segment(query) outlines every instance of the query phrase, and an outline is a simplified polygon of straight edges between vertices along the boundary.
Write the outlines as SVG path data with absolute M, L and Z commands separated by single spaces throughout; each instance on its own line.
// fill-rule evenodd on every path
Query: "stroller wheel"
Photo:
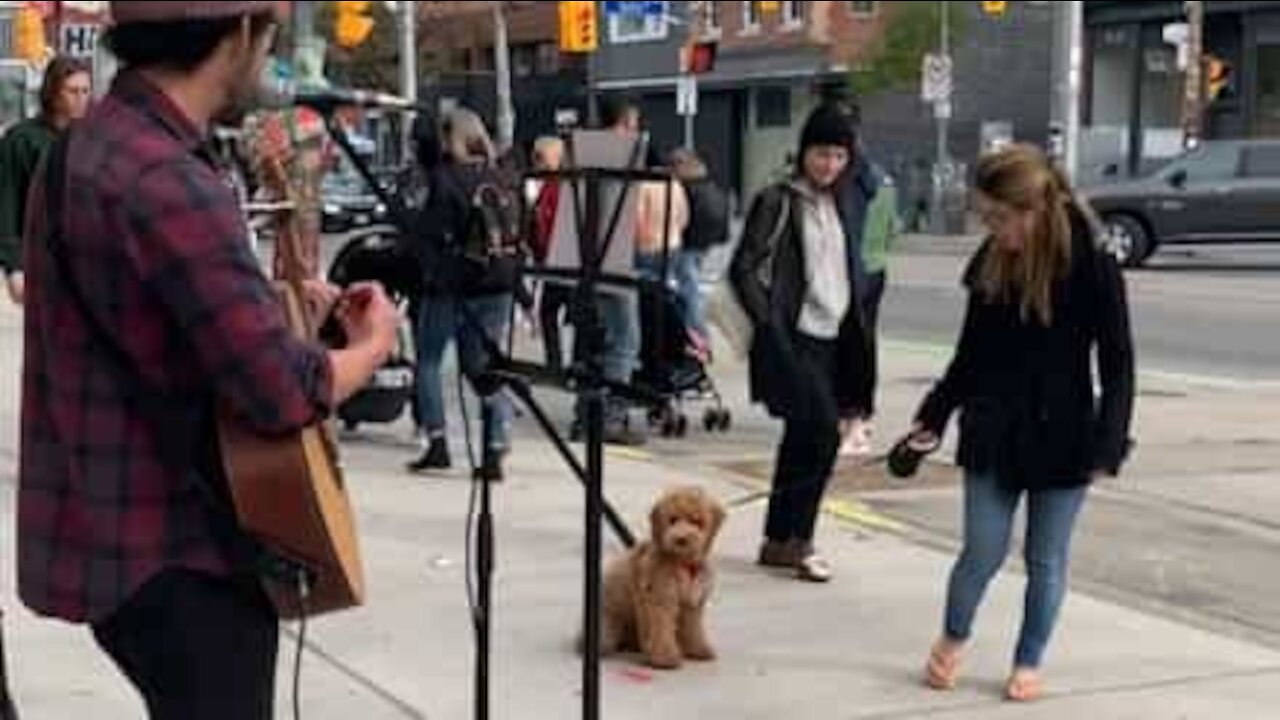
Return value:
M 343 420 L 343 424 L 344 430 L 348 433 L 353 433 L 359 430 L 360 422 L 351 419 Z
M 675 437 L 679 438 L 683 438 L 687 436 L 689 428 L 689 421 L 687 415 L 680 415 L 675 421 Z
M 719 430 L 723 433 L 728 433 L 732 428 L 733 423 L 732 414 L 729 410 L 722 410 L 720 414 L 719 423 Z
M 723 420 L 722 413 L 714 409 L 709 409 L 705 411 L 703 418 L 703 428 L 708 433 L 713 433 L 720 429 Z

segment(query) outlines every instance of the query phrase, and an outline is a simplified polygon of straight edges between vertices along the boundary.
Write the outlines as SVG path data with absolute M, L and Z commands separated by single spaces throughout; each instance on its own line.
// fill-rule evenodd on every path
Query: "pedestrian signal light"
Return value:
M 1207 96 L 1210 101 L 1218 100 L 1231 85 L 1232 66 L 1227 61 L 1215 56 L 1209 56 L 1206 60 L 1206 84 Z
M 16 13 L 13 24 L 13 42 L 14 54 L 19 58 L 27 61 L 38 62 L 44 59 L 48 52 L 44 22 L 38 9 L 31 7 L 22 7 Z
M 599 45 L 598 28 L 598 16 L 595 2 L 573 0 L 559 3 L 560 39 L 560 48 L 565 53 L 591 53 L 596 51 Z
M 1001 17 L 1005 14 L 1008 8 L 1008 2 L 1004 1 L 984 1 L 982 4 L 984 13 L 990 16 Z
M 369 15 L 371 3 L 369 0 L 358 0 L 354 1 L 340 1 L 335 3 L 336 14 L 335 18 L 334 37 L 336 44 L 346 49 L 353 49 L 365 43 L 369 38 L 374 28 L 374 21 Z
M 706 74 L 714 70 L 718 47 L 715 42 L 700 42 L 684 49 L 682 55 L 682 71 L 691 74 Z

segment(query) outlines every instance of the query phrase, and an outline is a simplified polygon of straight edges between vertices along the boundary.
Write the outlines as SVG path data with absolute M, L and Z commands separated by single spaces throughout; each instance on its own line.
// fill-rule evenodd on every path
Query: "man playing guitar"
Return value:
M 296 338 L 249 245 L 245 221 L 232 189 L 222 181 L 206 142 L 211 124 L 243 114 L 270 49 L 284 2 L 111 2 L 114 23 L 107 42 L 124 67 L 106 98 L 52 152 L 33 190 L 26 236 L 27 299 L 18 516 L 19 589 L 24 603 L 42 615 L 91 626 L 94 637 L 143 697 L 153 720 L 271 719 L 279 622 L 258 580 L 241 564 L 209 497 L 226 493 L 214 433 L 215 407 L 229 408 L 243 426 L 263 435 L 284 435 L 312 425 L 367 382 L 396 342 L 397 313 L 381 289 L 365 285 L 342 295 L 324 288 L 311 301 L 332 307 L 347 334 L 347 348 L 333 352 Z

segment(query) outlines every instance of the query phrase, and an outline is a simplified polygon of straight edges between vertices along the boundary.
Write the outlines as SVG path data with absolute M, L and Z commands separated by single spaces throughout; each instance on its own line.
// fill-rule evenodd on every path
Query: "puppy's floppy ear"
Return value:
M 651 510 L 650 515 L 650 528 L 651 538 L 654 543 L 660 545 L 662 537 L 665 531 L 666 521 L 664 513 L 665 500 L 655 504 Z

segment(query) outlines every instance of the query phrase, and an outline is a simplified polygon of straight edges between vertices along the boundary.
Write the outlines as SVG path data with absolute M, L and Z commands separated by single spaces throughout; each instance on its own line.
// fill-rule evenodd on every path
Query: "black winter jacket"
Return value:
M 730 281 L 743 308 L 754 326 L 749 360 L 752 401 L 763 403 L 772 416 L 786 418 L 808 409 L 800 406 L 807 396 L 796 384 L 802 371 L 793 347 L 807 292 L 807 281 L 800 198 L 789 184 L 777 184 L 762 191 L 753 202 L 730 271 Z M 872 375 L 869 371 L 871 346 L 861 318 L 860 303 L 852 302 L 836 342 L 838 375 L 834 380 L 837 406 L 843 417 L 854 417 L 870 407 Z M 855 262 L 856 248 L 848 248 L 849 263 Z M 850 266 L 850 283 L 855 283 L 855 270 Z M 858 298 L 858 287 L 852 287 L 851 297 Z
M 1014 489 L 1074 488 L 1089 483 L 1096 472 L 1117 475 L 1131 445 L 1129 434 L 1135 392 L 1134 359 L 1124 281 L 1113 256 L 1099 248 L 1083 215 L 1073 213 L 1074 238 L 1071 270 L 1053 289 L 1053 325 L 1022 320 L 1018 301 L 988 302 L 976 288 L 977 273 L 992 245 L 990 240 L 978 251 L 964 275 L 970 298 L 963 328 L 951 366 L 920 408 L 916 419 L 925 428 L 941 435 L 955 409 L 961 409 L 958 463 L 971 472 L 993 472 L 1004 486 Z M 1095 397 L 1092 362 L 1096 350 L 1102 395 Z

